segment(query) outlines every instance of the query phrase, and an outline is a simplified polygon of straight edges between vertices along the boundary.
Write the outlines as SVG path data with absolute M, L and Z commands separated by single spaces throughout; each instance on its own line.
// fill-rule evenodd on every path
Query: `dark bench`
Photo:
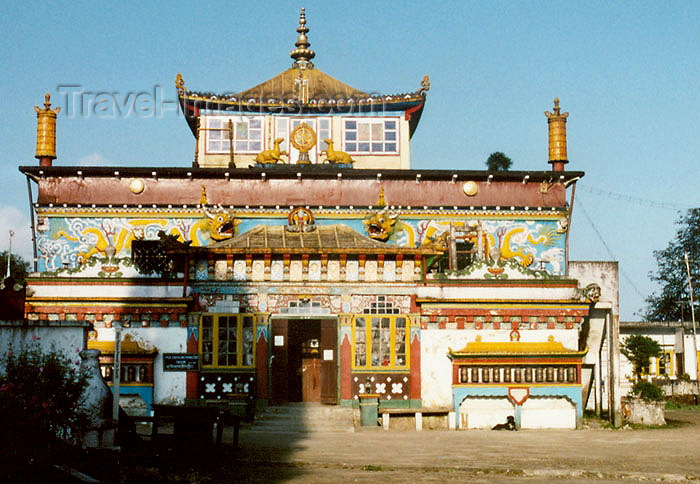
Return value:
M 151 439 L 155 444 L 160 437 L 159 428 L 162 424 L 172 422 L 174 426 L 173 437 L 176 446 L 186 446 L 191 449 L 207 450 L 214 444 L 217 449 L 221 449 L 224 425 L 234 425 L 233 445 L 237 447 L 238 443 L 240 424 L 244 417 L 226 411 L 216 406 L 165 405 L 161 404 L 153 404 L 154 412 Z M 216 423 L 216 439 L 212 442 L 213 427 Z

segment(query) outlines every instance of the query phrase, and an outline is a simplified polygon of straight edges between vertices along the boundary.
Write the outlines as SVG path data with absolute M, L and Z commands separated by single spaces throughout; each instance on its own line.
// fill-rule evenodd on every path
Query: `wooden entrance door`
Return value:
M 270 404 L 279 405 L 292 401 L 319 402 L 327 404 L 338 404 L 337 368 L 338 364 L 337 345 L 337 319 L 307 320 L 294 320 L 271 319 Z
M 319 358 L 316 357 L 302 358 L 302 402 L 321 402 L 321 367 Z
M 338 336 L 338 323 L 336 319 L 323 319 L 321 322 L 321 337 L 320 346 L 321 368 L 321 402 L 325 404 L 338 404 L 338 399 L 337 371 L 338 363 L 338 350 L 337 346 Z
M 320 402 L 321 390 L 321 370 L 319 348 L 320 327 L 318 321 L 310 321 L 305 331 L 301 331 L 302 336 L 301 351 L 301 401 L 306 402 Z
M 288 374 L 288 320 L 278 319 L 271 319 L 271 336 L 270 375 L 269 379 L 270 383 L 270 400 L 271 404 L 276 405 L 287 403 L 289 399 Z

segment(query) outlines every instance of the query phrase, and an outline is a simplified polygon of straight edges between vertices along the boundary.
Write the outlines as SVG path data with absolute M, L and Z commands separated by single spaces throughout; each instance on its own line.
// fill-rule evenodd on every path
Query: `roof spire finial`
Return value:
M 293 66 L 301 69 L 308 68 L 313 68 L 313 64 L 311 61 L 315 56 L 315 52 L 309 48 L 310 44 L 306 34 L 310 31 L 306 26 L 305 8 L 302 6 L 299 21 L 299 27 L 296 29 L 299 34 L 295 44 L 296 48 L 290 52 L 290 55 L 294 60 Z

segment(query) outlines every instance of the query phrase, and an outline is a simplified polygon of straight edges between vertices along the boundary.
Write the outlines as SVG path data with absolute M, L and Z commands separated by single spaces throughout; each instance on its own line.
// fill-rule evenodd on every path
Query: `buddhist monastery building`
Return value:
M 542 129 L 549 129 L 549 157 L 539 171 L 483 171 L 483 161 L 464 160 L 465 170 L 427 170 L 411 168 L 410 142 L 429 100 L 430 78 L 417 72 L 415 86 L 387 95 L 367 94 L 317 69 L 302 8 L 290 67 L 269 80 L 232 95 L 190 89 L 184 71 L 175 81 L 179 102 L 193 136 L 193 159 L 168 168 L 68 166 L 55 161 L 55 124 L 61 120 L 47 95 L 45 108 L 39 109 L 38 164 L 19 168 L 32 183 L 36 270 L 28 280 L 25 316 L 30 323 L 76 321 L 91 324 L 88 346 L 102 351 L 103 375 L 110 380 L 116 326 L 123 336 L 120 392 L 141 400 L 147 412 L 153 403 L 254 403 L 260 409 L 298 401 L 358 409 L 364 395 L 375 397 L 381 411 L 444 412 L 453 428 L 489 428 L 513 416 L 519 428 L 577 428 L 586 405 L 616 409 L 614 385 L 603 384 L 609 377 L 605 339 L 616 330 L 617 286 L 604 283 L 614 276 L 594 265 L 570 262 L 567 243 L 576 183 L 585 173 L 567 170 L 566 120 L 558 99 L 542 119 Z

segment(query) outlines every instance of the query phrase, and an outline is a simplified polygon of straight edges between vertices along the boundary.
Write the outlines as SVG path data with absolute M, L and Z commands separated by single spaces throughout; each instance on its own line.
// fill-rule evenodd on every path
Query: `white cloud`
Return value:
M 11 229 L 14 233 L 12 240 L 12 252 L 19 255 L 28 262 L 33 261 L 33 254 L 31 238 L 30 220 L 26 209 L 22 210 L 14 206 L 9 205 L 0 207 L 0 251 L 4 251 L 9 249 L 9 232 Z
M 77 160 L 77 164 L 80 166 L 100 166 L 100 165 L 104 166 L 109 164 L 102 154 L 96 152 L 93 153 L 89 154 L 82 157 Z

